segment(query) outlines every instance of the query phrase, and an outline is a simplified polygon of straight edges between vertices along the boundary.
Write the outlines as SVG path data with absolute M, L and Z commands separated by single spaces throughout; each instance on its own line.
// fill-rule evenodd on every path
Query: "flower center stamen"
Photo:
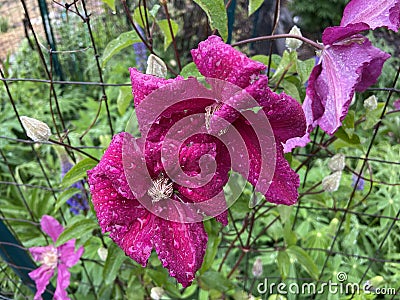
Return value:
M 169 178 L 164 178 L 163 174 L 157 179 L 153 181 L 152 180 L 153 186 L 148 190 L 148 194 L 152 199 L 152 203 L 157 202 L 161 200 L 170 198 L 172 196 L 173 192 L 173 185 L 172 181 L 169 180 Z
M 206 107 L 205 110 L 205 124 L 207 131 L 210 131 L 210 125 L 211 119 L 216 112 L 222 107 L 222 103 L 215 103 L 211 105 Z M 226 128 L 219 131 L 218 135 L 222 135 L 222 134 L 226 133 L 227 129 L 228 128 Z
M 49 267 L 49 268 L 54 269 L 57 267 L 58 259 L 58 253 L 56 248 L 52 248 L 47 251 L 43 253 L 42 258 L 42 263 Z

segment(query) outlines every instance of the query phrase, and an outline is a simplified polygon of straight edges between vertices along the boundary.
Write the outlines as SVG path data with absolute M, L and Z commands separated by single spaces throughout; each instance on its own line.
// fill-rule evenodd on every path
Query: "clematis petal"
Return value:
M 75 251 L 75 240 L 70 240 L 64 244 L 59 247 L 60 257 L 61 262 L 67 266 L 69 268 L 73 266 L 78 262 L 82 255 L 84 251 L 84 249 L 82 246 L 77 249 L 77 251 Z
M 274 175 L 272 182 L 265 196 L 267 200 L 273 203 L 279 204 L 292 205 L 296 203 L 298 198 L 298 189 L 300 182 L 299 175 L 290 168 L 289 164 L 283 155 L 283 146 L 277 143 L 276 158 L 276 163 Z
M 70 299 L 66 291 L 70 283 L 70 273 L 68 270 L 67 266 L 63 264 L 59 264 L 57 268 L 57 284 L 56 289 L 54 295 L 54 299 L 57 300 L 68 300 Z
M 41 226 L 42 230 L 52 238 L 53 242 L 56 242 L 57 239 L 64 229 L 63 228 L 59 222 L 54 218 L 50 216 L 46 215 L 44 215 L 41 220 Z
M 32 271 L 28 274 L 33 281 L 35 282 L 36 286 L 36 292 L 34 298 L 34 300 L 41 300 L 42 298 L 41 296 L 45 290 L 47 285 L 49 284 L 50 280 L 54 273 L 54 270 L 45 266 L 46 265 L 43 265 L 38 268 Z
M 90 173 L 89 178 L 90 187 L 93 205 L 101 228 L 103 233 L 107 232 L 111 232 L 110 236 L 116 239 L 121 238 L 128 232 L 130 224 L 140 217 L 144 215 L 146 212 L 145 208 L 135 199 L 127 199 L 120 195 L 114 188 L 111 181 L 102 174 L 98 174 Z
M 349 106 L 355 90 L 360 91 L 375 83 L 382 69 L 383 64 L 390 56 L 390 55 L 372 46 L 369 40 L 365 38 L 360 44 L 358 38 L 362 36 L 354 36 L 358 41 L 340 45 L 333 45 L 326 48 L 323 52 L 322 59 L 322 63 L 316 66 L 312 71 L 307 89 L 307 95 L 311 100 L 304 103 L 303 107 L 308 119 L 313 126 L 318 125 L 329 134 L 333 134 L 341 125 L 341 122 L 347 114 Z
M 191 50 L 192 57 L 201 74 L 207 77 L 215 78 L 228 81 L 242 88 L 246 87 L 259 75 L 261 71 L 266 69 L 266 66 L 261 63 L 252 60 L 242 53 L 231 46 L 224 43 L 220 37 L 215 36 L 211 36 L 205 41 L 199 43 L 198 48 Z
M 169 270 L 170 275 L 174 277 L 185 287 L 189 286 L 194 279 L 196 271 L 201 267 L 205 253 L 207 244 L 207 235 L 204 229 L 203 223 L 179 223 L 167 221 L 158 217 L 155 221 L 154 234 L 153 240 L 156 251 L 163 266 Z
M 111 236 L 116 243 L 122 248 L 127 255 L 145 267 L 150 256 L 153 248 L 152 239 L 156 234 L 154 227 L 154 221 L 157 217 L 150 213 L 138 218 L 133 222 L 132 222 L 125 233 L 119 235 L 115 235 Z
M 304 135 L 306 131 L 306 122 L 305 115 L 301 106 L 295 99 L 284 93 L 278 94 L 272 91 L 268 86 L 268 80 L 266 76 L 262 75 L 257 81 L 246 89 L 246 90 L 262 107 L 267 116 L 276 138 L 281 142 L 285 142 L 291 138 L 300 137 Z
M 137 107 L 145 98 L 147 96 L 159 88 L 175 81 L 183 79 L 182 77 L 178 77 L 174 79 L 166 79 L 162 78 L 152 75 L 144 74 L 139 71 L 135 68 L 129 68 L 130 73 L 130 77 L 132 85 L 132 93 L 134 97 L 134 103 Z
M 119 194 L 125 198 L 130 199 L 134 199 L 134 197 L 127 181 L 126 178 L 122 160 L 122 151 L 125 139 L 127 138 L 127 133 L 122 132 L 114 136 L 110 144 L 99 163 L 96 167 L 88 172 L 89 180 L 89 184 L 92 177 L 104 177 L 110 180 L 113 187 Z
M 49 252 L 55 249 L 55 246 L 53 245 L 47 245 L 49 246 L 37 247 L 33 247 L 29 248 L 29 250 L 33 257 L 35 261 L 39 261 L 38 262 L 42 260 L 42 255 L 47 252 Z
M 292 205 L 297 201 L 298 195 L 297 189 L 299 185 L 299 177 L 290 167 L 283 155 L 283 147 L 278 141 L 275 145 L 276 149 L 275 154 L 275 166 L 266 166 L 266 162 L 262 160 L 266 157 L 261 154 L 258 138 L 251 126 L 243 122 L 239 122 L 240 119 L 234 123 L 244 140 L 249 154 L 250 167 L 250 171 L 247 179 L 252 185 L 256 187 L 256 191 L 264 191 L 267 201 L 278 204 Z M 271 183 L 266 182 L 260 178 L 268 178 L 265 172 L 274 172 Z M 236 165 L 233 165 L 233 170 L 245 176 L 242 169 L 237 167 Z
M 400 24 L 400 0 L 382 0 L 377 3 L 372 1 L 358 0 L 351 0 L 345 8 L 341 22 L 340 26 L 346 26 L 350 24 L 353 24 L 362 22 L 368 24 L 371 29 L 373 29 L 384 26 L 394 31 L 398 31 Z
M 348 24 L 348 25 L 344 27 L 340 26 L 329 27 L 325 29 L 322 35 L 322 40 L 324 45 L 331 45 L 338 41 L 344 40 L 350 37 L 363 31 L 368 30 L 370 29 L 369 25 L 364 23 L 357 23 L 355 24 Z

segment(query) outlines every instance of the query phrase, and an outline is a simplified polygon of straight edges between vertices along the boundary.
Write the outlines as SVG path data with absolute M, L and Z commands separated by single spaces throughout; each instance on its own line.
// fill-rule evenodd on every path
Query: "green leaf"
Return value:
M 289 51 L 285 50 L 282 56 L 282 58 L 271 79 L 271 83 L 272 83 L 276 84 L 281 78 L 283 76 L 291 75 L 298 71 L 296 70 L 297 58 L 297 52 L 295 51 L 287 52 Z
M 197 66 L 193 63 L 195 62 L 192 62 L 183 67 L 180 73 L 180 75 L 184 77 L 185 78 L 187 78 L 191 76 L 198 78 L 203 76 L 202 75 L 197 68 Z
M 287 251 L 279 251 L 278 254 L 277 259 L 277 263 L 280 274 L 283 280 L 285 280 L 289 274 L 291 262 L 290 263 L 290 258 L 286 252 Z
M 131 87 L 125 86 L 124 86 L 120 88 L 119 93 L 117 100 L 117 105 L 118 111 L 121 116 L 124 115 L 131 102 L 133 97 L 132 95 L 132 91 Z
M 98 163 L 98 162 L 90 158 L 85 158 L 72 167 L 63 178 L 61 184 L 60 183 L 61 188 L 66 188 L 72 186 L 72 184 L 82 179 L 87 175 L 86 171 L 91 169 L 95 167 Z
M 264 0 L 249 0 L 248 15 L 249 16 L 251 15 L 260 8 L 261 5 L 263 4 Z
M 65 229 L 58 238 L 56 242 L 57 247 L 65 243 L 70 240 L 75 239 L 81 238 L 83 236 L 87 234 L 91 234 L 91 233 L 94 229 L 98 228 L 98 223 L 91 219 L 78 219 L 77 221 L 70 225 L 65 228 Z
M 299 101 L 301 99 L 299 91 L 296 85 L 293 83 L 287 80 L 285 80 L 280 83 L 280 86 L 284 89 L 285 93 L 297 100 Z
M 201 288 L 201 289 L 208 290 L 215 290 L 223 292 L 226 292 L 233 289 L 234 288 L 234 284 L 228 279 L 224 277 L 221 273 L 213 270 L 209 270 L 202 275 L 198 277 L 198 283 Z
M 316 265 L 309 255 L 308 254 L 308 253 L 298 246 L 294 245 L 287 248 L 287 252 L 290 256 L 290 257 L 298 262 L 312 278 L 317 279 L 318 277 L 318 269 Z
M 115 39 L 109 42 L 106 47 L 103 53 L 103 55 L 101 59 L 102 63 L 102 67 L 104 67 L 109 60 L 123 49 L 128 47 L 135 43 L 140 42 L 141 42 L 141 39 L 140 39 L 135 31 L 128 31 L 130 32 L 125 32 L 120 35 Z
M 285 224 L 283 232 L 284 238 L 287 245 L 290 246 L 295 245 L 297 242 L 297 237 L 294 231 L 292 231 L 291 227 L 292 227 L 290 223 L 289 222 Z
M 57 202 L 54 208 L 54 213 L 56 213 L 60 208 L 62 206 L 66 203 L 66 201 L 76 194 L 82 192 L 80 189 L 76 188 L 71 188 L 62 192 L 59 196 L 57 200 Z
M 373 128 L 380 120 L 381 115 L 384 107 L 384 103 L 378 103 L 378 105 L 376 109 L 372 110 L 367 109 L 366 115 L 365 119 L 366 118 L 365 122 L 362 123 L 362 127 L 365 131 L 366 130 Z
M 351 138 L 342 126 L 335 132 L 334 136 L 338 138 L 349 144 L 353 145 L 357 145 L 360 144 L 360 140 L 358 136 L 356 134 L 352 134 Z
M 224 0 L 194 0 L 195 4 L 196 3 L 204 10 L 208 17 L 212 31 L 213 30 L 217 29 L 222 38 L 226 41 L 228 37 L 228 32 L 227 13 L 225 7 Z
M 115 4 L 115 0 L 102 0 L 102 2 L 108 5 L 114 12 L 116 11 Z
M 222 238 L 219 234 L 219 230 L 214 230 L 220 227 L 216 223 L 216 221 L 212 220 L 209 220 L 204 223 L 206 231 L 208 235 L 208 239 L 206 252 L 201 269 L 199 270 L 199 274 L 202 274 L 209 269 L 212 265 L 214 261 L 216 255 L 218 251 L 218 247 L 222 239 Z
M 164 37 L 164 52 L 167 49 L 173 40 L 172 37 L 168 21 L 167 19 L 162 19 L 164 20 L 159 20 L 157 23 L 163 33 Z M 173 34 L 175 38 L 177 34 L 179 29 L 179 25 L 173 20 L 170 20 L 173 33 Z
M 308 80 L 313 68 L 315 64 L 315 60 L 312 58 L 309 59 L 304 61 L 298 60 L 297 61 L 296 65 L 297 71 L 299 75 L 302 84 L 303 84 Z
M 144 6 L 139 6 L 135 8 L 134 12 L 133 17 L 135 21 L 140 27 L 145 28 L 146 14 L 149 21 L 150 21 L 149 18 L 153 19 L 153 17 L 152 15 L 147 8 L 145 10 Z
M 254 55 L 256 56 L 252 56 L 251 59 L 262 63 L 266 66 L 268 67 L 269 61 L 269 56 L 263 55 Z M 271 61 L 271 69 L 276 69 L 279 64 L 281 60 L 281 58 L 280 56 L 276 54 L 272 54 Z
M 120 270 L 121 266 L 126 259 L 127 257 L 124 253 L 118 246 L 113 243 L 112 243 L 108 249 L 107 260 L 106 258 L 105 264 L 103 270 L 103 280 L 104 278 L 106 284 L 112 284 L 116 278 Z

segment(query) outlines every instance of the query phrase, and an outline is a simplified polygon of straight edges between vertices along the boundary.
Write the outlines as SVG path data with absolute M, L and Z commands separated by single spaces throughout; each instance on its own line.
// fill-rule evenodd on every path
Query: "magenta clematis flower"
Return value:
M 124 250 L 127 255 L 145 267 L 149 257 L 154 247 L 164 267 L 168 268 L 170 275 L 174 277 L 185 287 L 191 283 L 197 270 L 201 267 L 207 243 L 207 236 L 202 222 L 187 223 L 183 222 L 174 222 L 158 216 L 147 209 L 136 198 L 129 184 L 124 168 L 124 164 L 129 164 L 134 169 L 140 169 L 140 163 L 144 156 L 141 150 L 141 139 L 135 139 L 128 133 L 120 133 L 115 136 L 98 165 L 88 173 L 93 205 L 103 232 L 110 232 L 110 237 Z M 148 160 L 149 164 L 150 175 L 154 180 L 150 182 L 149 188 L 143 180 L 148 176 L 137 173 L 133 179 L 138 188 L 142 188 L 155 204 L 167 199 L 180 202 L 194 202 L 209 190 L 221 189 L 224 183 L 217 179 L 213 181 L 214 188 L 203 189 L 203 193 L 197 190 L 190 195 L 176 194 L 180 187 L 164 176 L 163 169 L 157 159 L 153 157 Z M 180 159 L 181 167 L 192 173 L 196 173 L 198 157 L 205 153 L 212 155 L 217 155 L 218 146 L 214 143 L 199 139 L 198 142 L 180 151 Z M 227 224 L 226 215 L 221 217 L 221 222 Z M 124 157 L 124 151 L 128 156 Z
M 28 274 L 35 281 L 37 290 L 34 299 L 42 299 L 41 295 L 42 295 L 51 278 L 54 274 L 55 270 L 57 270 L 57 284 L 53 299 L 60 300 L 70 299 L 67 294 L 66 290 L 70 282 L 70 273 L 67 269 L 73 266 L 78 262 L 84 251 L 84 247 L 81 247 L 75 252 L 75 240 L 71 240 L 60 246 L 57 248 L 54 244 L 41 247 L 31 247 L 29 249 L 34 259 L 43 264 L 38 268 Z M 55 243 L 57 239 L 64 229 L 57 220 L 50 216 L 44 215 L 41 220 L 41 227 L 43 232 L 50 236 L 54 243 Z
M 202 263 L 207 243 L 207 236 L 200 215 L 215 218 L 224 225 L 228 223 L 226 209 L 228 205 L 223 190 L 229 179 L 229 174 L 232 169 L 242 174 L 273 203 L 293 205 L 297 199 L 298 176 L 289 166 L 283 155 L 283 144 L 289 138 L 303 136 L 306 126 L 304 113 L 297 101 L 283 93 L 278 95 L 269 90 L 267 77 L 259 73 L 266 68 L 263 64 L 251 60 L 215 36 L 211 36 L 191 52 L 200 72 L 208 78 L 208 82 L 214 89 L 209 90 L 193 78 L 185 80 L 181 77 L 166 79 L 144 74 L 135 69 L 130 70 L 136 113 L 142 138 L 136 139 L 126 132 L 116 135 L 98 165 L 88 173 L 93 205 L 103 232 L 110 232 L 110 237 L 124 250 L 127 255 L 145 267 L 151 252 L 154 248 L 165 268 L 184 286 L 190 285 Z M 264 115 L 267 123 L 262 123 L 262 134 L 245 116 L 262 121 Z M 225 100 L 219 103 L 213 97 L 215 90 Z M 257 113 L 251 111 L 241 112 L 256 107 L 263 109 Z M 244 148 L 247 152 L 245 156 L 238 155 Z M 243 143 L 236 143 L 235 137 L 240 137 Z M 263 139 L 271 146 L 266 150 Z M 184 97 L 184 102 L 175 100 Z M 233 143 L 235 151 L 230 152 Z
M 372 30 L 378 27 L 386 27 L 397 32 L 400 24 L 400 0 L 394 0 L 381 1 L 378 6 L 375 1 L 352 0 L 345 8 L 340 26 L 326 28 L 322 36 L 324 47 L 319 64 L 315 66 L 310 76 L 303 107 L 306 115 L 308 128 L 307 133 L 303 137 L 289 140 L 284 149 L 288 151 L 297 146 L 304 146 L 310 141 L 309 134 L 318 124 L 328 134 L 334 134 L 347 114 L 349 106 L 355 92 L 362 92 L 375 83 L 381 73 L 383 65 L 390 55 L 373 46 L 369 40 L 359 33 L 366 30 Z

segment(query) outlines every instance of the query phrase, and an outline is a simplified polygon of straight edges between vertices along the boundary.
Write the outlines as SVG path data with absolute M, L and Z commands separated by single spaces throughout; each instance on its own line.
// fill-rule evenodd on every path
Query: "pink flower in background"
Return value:
M 393 104 L 395 109 L 398 110 L 400 110 L 400 99 L 396 99 L 398 100 L 395 100 Z
M 366 30 L 372 30 L 379 27 L 386 27 L 397 32 L 400 24 L 400 0 L 375 1 L 353 0 L 346 6 L 340 26 L 326 28 L 322 36 L 322 40 L 325 47 L 321 55 L 320 63 L 314 67 L 310 77 L 303 106 L 307 118 L 308 132 L 301 138 L 296 138 L 289 140 L 285 147 L 286 152 L 297 146 L 304 146 L 310 141 L 309 134 L 318 124 L 326 132 L 331 135 L 335 133 L 348 113 L 348 109 L 355 92 L 362 92 L 375 83 L 381 73 L 383 65 L 390 55 L 373 46 L 369 40 L 359 33 Z
M 70 282 L 70 273 L 68 269 L 75 265 L 78 262 L 84 251 L 84 247 L 80 247 L 75 253 L 75 240 L 71 240 L 58 247 L 53 244 L 41 247 L 31 247 L 29 249 L 34 259 L 42 264 L 39 268 L 29 273 L 29 276 L 35 281 L 37 290 L 34 299 L 42 299 L 41 295 L 44 291 L 55 271 L 57 271 L 57 283 L 56 290 L 54 294 L 54 299 L 59 300 L 70 299 L 67 294 L 66 290 Z M 64 229 L 57 220 L 50 216 L 44 215 L 41 220 L 41 227 L 43 232 L 50 236 L 54 244 L 55 242 Z

